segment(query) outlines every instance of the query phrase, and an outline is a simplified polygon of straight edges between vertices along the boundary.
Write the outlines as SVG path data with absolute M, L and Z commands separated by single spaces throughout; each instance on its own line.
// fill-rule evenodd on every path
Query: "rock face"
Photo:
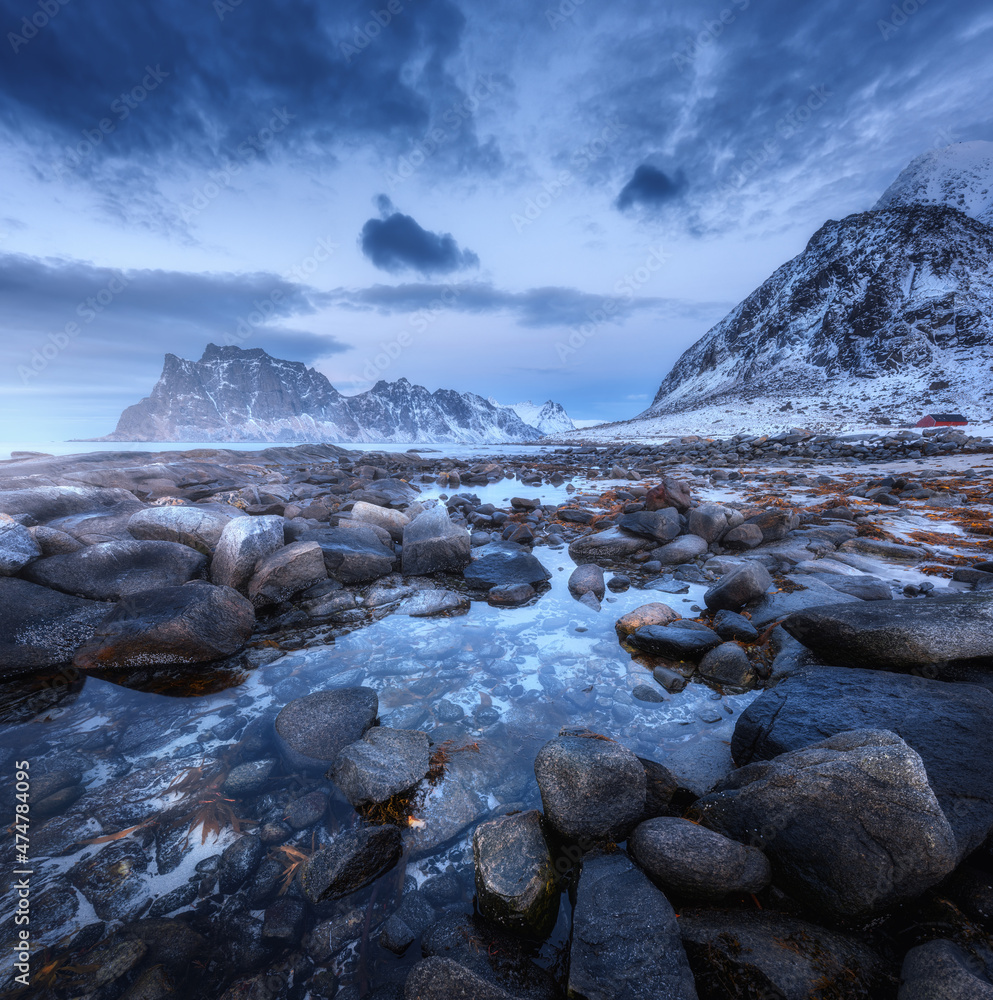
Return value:
M 956 866 L 958 849 L 952 830 L 938 803 L 919 755 L 892 732 L 864 730 L 840 734 L 801 750 L 784 754 L 772 761 L 751 764 L 734 772 L 717 791 L 696 803 L 706 825 L 736 839 L 758 836 L 773 866 L 776 883 L 809 906 L 832 918 L 865 918 L 899 902 L 916 897 L 948 875 Z
M 27 528 L 4 515 L 0 515 L 0 576 L 13 576 L 31 562 L 41 557 L 42 549 Z
M 71 662 L 77 648 L 87 639 L 112 609 L 112 605 L 74 597 L 16 578 L 0 578 L 0 677 L 28 673 L 35 669 Z
M 92 600 L 113 600 L 152 588 L 177 586 L 203 574 L 207 561 L 205 556 L 184 545 L 162 541 L 114 541 L 90 545 L 74 553 L 43 558 L 29 565 L 24 572 L 26 578 L 36 583 Z
M 338 786 L 352 805 L 356 807 L 384 802 L 393 796 L 412 788 L 427 774 L 429 767 L 429 747 L 427 734 L 420 731 L 391 729 L 377 726 L 367 731 L 362 739 L 348 745 L 338 754 L 328 775 Z
M 716 584 L 706 591 L 704 599 L 707 607 L 712 610 L 720 610 L 737 611 L 747 603 L 764 595 L 774 584 L 767 569 L 758 562 L 747 562 L 725 574 Z
M 911 949 L 906 955 L 901 972 L 901 984 L 897 1000 L 993 1000 L 993 985 L 974 959 L 950 940 L 935 940 Z
M 341 522 L 338 527 L 317 529 L 303 533 L 298 541 L 315 541 L 321 548 L 328 574 L 333 578 L 345 583 L 365 582 L 386 575 L 392 571 L 396 558 L 388 532 L 370 524 Z
M 982 594 L 956 594 L 929 598 L 926 602 L 908 601 L 849 603 L 810 608 L 791 615 L 782 623 L 785 629 L 822 659 L 832 664 L 871 668 L 905 670 L 934 667 L 937 674 L 945 663 L 970 660 L 977 665 L 993 668 L 993 596 Z
M 215 586 L 202 581 L 194 581 L 186 585 L 145 591 L 123 598 L 76 653 L 73 662 L 78 669 L 126 669 L 162 664 L 183 664 L 207 662 L 232 655 L 250 638 L 255 624 L 254 610 L 247 600 L 232 588 Z
M 296 770 L 324 772 L 331 767 L 340 751 L 360 738 L 373 725 L 378 713 L 378 696 L 372 688 L 355 687 L 316 692 L 291 702 L 281 710 L 275 721 L 275 734 L 280 753 L 289 768 Z
M 257 563 L 247 589 L 249 598 L 256 607 L 278 604 L 295 594 L 327 578 L 327 572 L 323 552 L 317 542 L 296 542 L 276 550 Z
M 543 433 L 525 423 L 513 410 L 495 405 L 474 394 L 442 389 L 432 393 L 403 379 L 390 383 L 380 380 L 369 391 L 347 397 L 338 392 L 322 374 L 300 363 L 273 358 L 263 350 L 210 344 L 196 363 L 167 353 L 163 371 L 150 396 L 125 410 L 108 441 L 198 441 L 411 442 L 418 441 L 480 443 L 537 440 Z
M 361 827 L 340 833 L 330 847 L 322 848 L 300 866 L 299 883 L 305 897 L 315 906 L 322 901 L 342 898 L 370 883 L 394 866 L 400 857 L 402 849 L 401 835 L 397 826 L 388 825 Z
M 464 571 L 464 579 L 472 588 L 488 590 L 497 586 L 526 584 L 531 586 L 545 583 L 552 575 L 537 558 L 523 546 L 510 542 L 495 542 L 483 547 Z
M 193 506 L 153 506 L 135 513 L 128 521 L 127 530 L 136 540 L 150 540 L 171 541 L 186 545 L 209 556 L 215 549 L 225 526 L 231 519 L 226 516 L 203 510 Z
M 987 764 L 993 754 L 993 695 L 988 689 L 966 684 L 953 684 L 905 675 L 850 668 L 820 667 L 791 676 L 755 699 L 738 719 L 732 742 L 732 754 L 737 765 L 773 758 L 845 731 L 881 726 L 901 736 L 922 757 L 931 785 L 956 837 L 961 858 L 981 845 L 993 826 L 993 777 Z
M 769 884 L 771 877 L 769 861 L 759 849 L 737 842 L 687 820 L 673 817 L 658 817 L 640 824 L 628 840 L 628 852 L 661 890 L 696 900 L 716 900 L 730 894 L 759 892 Z
M 562 837 L 572 841 L 622 840 L 642 816 L 646 800 L 646 776 L 644 768 L 636 756 L 618 743 L 603 738 L 562 735 L 545 744 L 537 755 L 534 767 L 546 818 L 553 829 Z
M 467 529 L 452 522 L 446 507 L 440 504 L 421 513 L 403 529 L 403 572 L 407 575 L 425 575 L 437 572 L 459 572 L 468 564 L 471 558 L 471 541 Z
M 664 896 L 622 851 L 611 854 L 595 853 L 584 859 L 576 895 L 571 943 L 568 990 L 570 995 L 595 1000 L 623 997 L 627 1000 L 696 1000 L 697 994 L 673 909 Z
M 542 831 L 540 814 L 536 809 L 487 821 L 477 826 L 473 836 L 476 887 L 480 913 L 485 917 L 513 931 L 543 938 L 551 931 L 557 917 L 560 892 L 552 857 Z
M 216 584 L 241 589 L 246 587 L 259 562 L 282 547 L 284 543 L 284 521 L 281 516 L 268 516 L 235 518 L 227 523 L 221 532 L 211 564 L 211 580 Z

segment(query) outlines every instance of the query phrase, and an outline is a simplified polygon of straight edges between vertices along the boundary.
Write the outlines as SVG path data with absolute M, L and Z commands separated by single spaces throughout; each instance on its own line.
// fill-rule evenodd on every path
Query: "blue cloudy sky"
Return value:
M 110 431 L 123 407 L 149 393 L 166 351 L 197 358 L 207 343 L 235 343 L 315 365 L 343 392 L 361 391 L 380 377 L 469 390 L 504 401 L 557 399 L 577 418 L 621 419 L 642 410 L 675 358 L 781 263 L 797 253 L 823 221 L 867 209 L 911 158 L 930 147 L 993 136 L 993 10 L 984 0 L 817 0 L 682 0 L 551 0 L 550 6 L 519 0 L 181 0 L 151 5 L 112 0 L 0 0 L 0 177 L 0 439 L 89 436 Z

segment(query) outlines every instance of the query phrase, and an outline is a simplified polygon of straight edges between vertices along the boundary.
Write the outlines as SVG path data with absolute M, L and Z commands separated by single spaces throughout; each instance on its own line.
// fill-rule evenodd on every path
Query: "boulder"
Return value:
M 645 626 L 664 626 L 681 618 L 680 614 L 667 605 L 657 602 L 641 606 L 619 618 L 615 624 L 615 629 L 619 638 L 623 638 Z
M 526 603 L 536 595 L 534 588 L 528 584 L 503 584 L 490 588 L 486 596 L 487 602 L 495 606 L 516 607 Z
M 92 600 L 113 600 L 153 588 L 178 586 L 203 574 L 207 562 L 206 557 L 184 545 L 172 542 L 128 540 L 92 544 L 74 553 L 47 557 L 32 563 L 22 572 L 26 579 L 36 583 Z
M 364 826 L 340 832 L 329 847 L 322 848 L 301 864 L 298 878 L 301 891 L 307 900 L 315 906 L 324 901 L 342 898 L 369 884 L 393 867 L 401 857 L 402 845 L 400 829 L 393 825 L 388 824 L 376 826 Z
M 16 578 L 0 577 L 0 677 L 13 676 L 71 661 L 76 650 L 94 631 L 112 609 L 112 605 L 71 596 Z
M 751 603 L 747 609 L 753 626 L 760 630 L 775 622 L 780 622 L 793 613 L 807 608 L 836 603 L 859 603 L 859 597 L 845 595 L 833 588 L 809 577 L 803 577 L 802 589 L 786 592 L 774 592 L 765 594 L 756 601 Z
M 740 840 L 758 837 L 773 867 L 776 884 L 810 907 L 833 919 L 865 919 L 898 903 L 915 898 L 950 874 L 957 862 L 958 848 L 955 837 L 932 789 L 921 757 L 893 732 L 862 730 L 840 734 L 767 762 L 756 762 L 734 772 L 717 791 L 695 803 L 705 825 Z
M 732 742 L 732 754 L 737 765 L 769 759 L 845 731 L 875 727 L 888 729 L 902 737 L 922 758 L 931 785 L 955 833 L 961 859 L 983 844 L 993 826 L 993 773 L 987 764 L 993 755 L 993 692 L 970 684 L 954 684 L 907 675 L 852 668 L 820 667 L 800 670 L 754 700 L 738 718 Z
M 378 714 L 378 696 L 373 689 L 365 687 L 351 687 L 315 692 L 290 702 L 279 713 L 275 721 L 276 742 L 282 758 L 290 770 L 323 773 L 331 767 L 340 751 L 363 736 L 373 724 Z
M 354 505 L 351 511 L 351 520 L 371 524 L 388 531 L 393 541 L 402 542 L 404 529 L 410 522 L 410 518 L 402 512 L 394 509 L 358 500 Z
M 762 530 L 757 524 L 743 523 L 728 530 L 721 539 L 723 545 L 731 549 L 745 550 L 754 548 L 761 544 L 763 540 Z
M 563 838 L 573 841 L 623 840 L 643 815 L 646 801 L 646 774 L 643 765 L 633 753 L 614 741 L 598 736 L 560 735 L 545 744 L 537 754 L 534 768 L 546 818 L 553 830 Z
M 597 852 L 584 858 L 577 888 L 569 955 L 568 992 L 570 996 L 589 998 L 624 998 L 628 1000 L 696 1000 L 697 994 L 674 911 L 666 898 L 623 851 L 607 854 Z
M 767 569 L 760 563 L 752 561 L 744 563 L 726 574 L 704 594 L 704 600 L 707 607 L 712 610 L 722 610 L 737 611 L 746 604 L 763 596 L 774 584 Z
M 768 859 L 755 847 L 747 846 L 688 820 L 674 817 L 657 817 L 642 823 L 631 834 L 627 846 L 629 854 L 663 892 L 702 901 L 718 900 L 730 894 L 757 893 L 771 882 L 771 870 Z
M 397 609 L 396 613 L 413 617 L 429 617 L 437 615 L 462 613 L 468 611 L 471 605 L 470 601 L 466 596 L 447 589 L 436 589 L 432 590 L 424 590 L 404 600 Z
M 568 589 L 574 598 L 579 599 L 587 595 L 593 595 L 598 603 L 605 597 L 605 583 L 602 569 L 595 564 L 586 564 L 577 567 L 570 576 L 568 583 Z
M 993 1000 L 993 985 L 982 964 L 952 941 L 938 938 L 911 949 L 904 958 L 898 1000 Z
M 131 514 L 146 506 L 126 489 L 105 489 L 86 486 L 39 486 L 29 488 L 0 491 L 0 511 L 13 517 L 24 514 L 31 519 L 28 523 L 46 524 L 58 519 L 81 515 L 117 516 L 126 510 Z
M 525 584 L 533 587 L 545 583 L 552 575 L 533 554 L 522 546 L 508 542 L 494 542 L 481 548 L 464 571 L 464 578 L 470 587 L 488 590 L 496 586 Z
M 742 615 L 730 610 L 719 610 L 713 619 L 712 627 L 723 640 L 736 640 L 748 643 L 758 638 L 758 631 L 750 621 Z
M 327 571 L 322 548 L 315 542 L 294 542 L 261 558 L 256 566 L 247 588 L 248 597 L 256 607 L 263 607 L 283 602 L 293 595 L 327 579 Z
M 27 528 L 6 515 L 0 514 L 0 576 L 14 576 L 30 563 L 42 557 L 42 548 Z
M 222 892 L 230 894 L 237 890 L 257 869 L 262 858 L 264 851 L 261 840 L 256 835 L 243 835 L 230 844 L 221 854 L 217 872 L 219 886 Z
M 833 604 L 801 610 L 789 616 L 783 623 L 784 629 L 825 661 L 836 665 L 897 670 L 934 669 L 932 676 L 939 676 L 942 665 L 961 661 L 989 669 L 993 667 L 993 595 L 961 593 L 919 601 L 868 602 Z
M 381 945 L 397 954 L 402 954 L 416 938 L 435 922 L 437 915 L 433 906 L 425 894 L 416 890 L 404 892 L 399 906 L 384 923 L 379 939 Z
M 455 1000 L 460 997 L 466 1000 L 515 1000 L 515 996 L 452 959 L 433 956 L 419 961 L 411 970 L 406 980 L 404 996 L 407 1000 Z
M 691 501 L 690 487 L 682 481 L 667 477 L 658 485 L 649 489 L 645 497 L 645 507 L 649 512 L 671 507 L 682 513 L 686 513 L 690 509 Z
M 378 726 L 369 729 L 361 739 L 343 748 L 338 754 L 327 776 L 335 782 L 348 800 L 355 808 L 384 802 L 393 796 L 411 789 L 423 779 L 429 770 L 429 742 L 427 734 L 421 731 L 392 729 Z
M 254 572 L 257 564 L 265 557 L 283 547 L 284 541 L 284 518 L 274 515 L 236 517 L 225 525 L 219 537 L 211 564 L 211 579 L 213 583 L 241 590 L 246 587 Z
M 476 827 L 473 837 L 476 887 L 479 911 L 483 916 L 513 931 L 542 939 L 550 932 L 556 921 L 560 891 L 552 856 L 543 834 L 541 815 L 536 809 L 488 820 Z
M 682 628 L 670 626 L 643 626 L 627 636 L 627 643 L 639 650 L 655 655 L 676 659 L 685 659 L 698 660 L 707 652 L 720 644 L 720 637 L 706 626 L 695 628 Z
M 127 530 L 132 537 L 138 540 L 170 541 L 186 545 L 209 556 L 213 554 L 224 528 L 232 520 L 228 516 L 204 510 L 195 506 L 150 506 L 133 514 L 128 521 Z
M 745 520 L 744 524 L 758 527 L 762 535 L 763 542 L 770 542 L 780 540 L 784 538 L 799 525 L 799 515 L 794 511 L 775 508 L 768 510 Z
M 204 581 L 193 581 L 185 585 L 148 590 L 124 597 L 76 652 L 73 663 L 78 669 L 129 669 L 161 664 L 183 664 L 207 662 L 227 657 L 238 651 L 251 636 L 255 623 L 255 614 L 251 604 L 232 588 L 215 586 Z
M 38 544 L 44 556 L 67 554 L 78 551 L 84 547 L 82 543 L 69 534 L 47 526 L 42 525 L 29 529 L 32 536 Z
M 688 519 L 688 531 L 692 534 L 700 537 L 709 543 L 716 542 L 728 528 L 728 522 L 724 508 L 717 504 L 711 503 L 705 503 L 689 511 Z
M 656 543 L 654 539 L 629 534 L 616 527 L 599 532 L 591 532 L 572 541 L 569 546 L 569 554 L 576 563 L 607 563 L 626 560 L 638 553 L 652 548 Z
M 698 672 L 702 678 L 716 684 L 737 687 L 746 687 L 754 678 L 751 663 L 744 649 L 735 642 L 724 642 L 707 652 L 700 661 Z
M 652 551 L 652 558 L 666 566 L 683 564 L 689 562 L 708 551 L 708 545 L 703 539 L 695 535 L 688 534 L 680 537 L 673 541 Z
M 343 583 L 357 583 L 376 579 L 392 572 L 396 559 L 389 534 L 373 525 L 354 522 L 340 521 L 337 527 L 316 529 L 302 533 L 297 541 L 313 541 L 318 543 L 322 550 L 329 576 Z
M 839 547 L 839 551 L 843 553 L 857 553 L 897 561 L 916 563 L 925 557 L 927 551 L 921 547 L 892 542 L 885 540 L 866 537 L 857 537 L 844 542 Z
M 669 507 L 655 511 L 637 511 L 623 515 L 618 522 L 618 526 L 625 531 L 661 543 L 672 541 L 681 533 L 681 523 L 678 511 L 674 508 Z
M 425 575 L 437 572 L 459 572 L 470 562 L 472 549 L 470 534 L 466 528 L 452 522 L 447 507 L 440 504 L 423 512 L 403 528 L 403 545 L 402 566 L 404 575 Z

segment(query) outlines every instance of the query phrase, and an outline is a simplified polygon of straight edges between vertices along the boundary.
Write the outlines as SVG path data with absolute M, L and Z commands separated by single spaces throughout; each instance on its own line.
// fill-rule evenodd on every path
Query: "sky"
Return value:
M 868 209 L 914 155 L 955 142 L 993 138 L 993 9 L 983 0 L 817 0 L 653 0 L 334 0 L 176 0 L 156 5 L 110 0 L 0 0 L 0 441 L 58 439 L 108 434 L 123 408 L 151 392 L 167 352 L 198 359 L 208 343 L 235 344 L 315 366 L 343 393 L 362 392 L 381 378 L 478 393 L 504 402 L 555 399 L 578 419 L 625 420 L 644 409 L 676 358 L 808 241 L 822 223 Z

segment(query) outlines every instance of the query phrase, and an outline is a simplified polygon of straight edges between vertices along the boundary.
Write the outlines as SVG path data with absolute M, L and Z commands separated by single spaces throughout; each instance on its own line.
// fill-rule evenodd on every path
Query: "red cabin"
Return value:
M 927 414 L 915 425 L 920 428 L 945 427 L 964 426 L 968 424 L 967 418 L 959 414 Z

